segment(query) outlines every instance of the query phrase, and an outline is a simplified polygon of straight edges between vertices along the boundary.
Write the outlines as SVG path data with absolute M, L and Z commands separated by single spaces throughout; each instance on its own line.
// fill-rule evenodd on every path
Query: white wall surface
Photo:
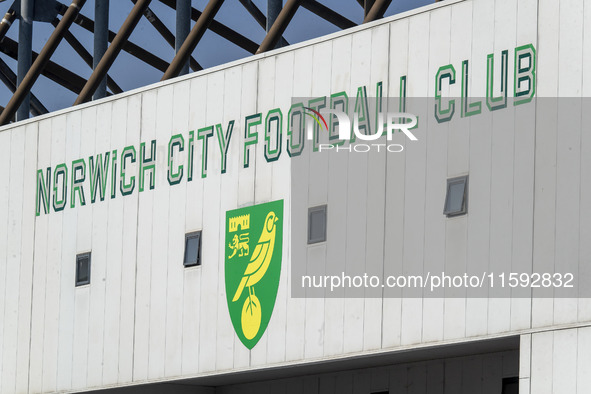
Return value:
M 298 299 L 290 297 L 292 257 L 316 273 L 342 261 L 355 272 L 383 266 L 384 273 L 420 263 L 424 271 L 465 266 L 467 270 L 500 266 L 518 271 L 564 263 L 586 275 L 591 259 L 591 142 L 590 134 L 558 128 L 557 117 L 532 105 L 511 111 L 503 135 L 476 132 L 494 120 L 484 105 L 482 115 L 455 127 L 433 124 L 419 144 L 407 144 L 404 154 L 348 158 L 314 153 L 307 147 L 298 159 L 305 187 L 293 189 L 284 125 L 283 150 L 280 160 L 267 164 L 264 155 L 264 125 L 257 127 L 260 142 L 250 149 L 250 168 L 243 168 L 244 117 L 280 106 L 286 119 L 292 97 L 326 96 L 344 89 L 353 99 L 358 86 L 365 85 L 372 96 L 378 81 L 383 82 L 385 95 L 398 97 L 401 76 L 408 75 L 408 97 L 435 97 L 434 76 L 440 66 L 452 63 L 459 73 L 463 59 L 470 59 L 471 97 L 485 96 L 486 55 L 509 49 L 509 91 L 513 80 L 512 49 L 530 42 L 537 50 L 538 97 L 578 97 L 591 95 L 591 33 L 582 26 L 591 25 L 591 0 L 469 0 L 439 4 L 326 40 L 319 40 L 190 78 L 3 129 L 0 134 L 0 393 L 15 393 L 68 391 L 172 378 L 380 350 L 390 351 L 418 344 L 437 343 L 573 325 L 588 326 L 591 321 L 590 299 L 468 298 L 427 299 L 415 298 Z M 274 312 L 266 333 L 252 351 L 246 349 L 234 333 L 227 310 L 223 266 L 224 219 L 226 210 L 284 198 L 284 212 L 306 212 L 307 207 L 328 203 L 328 244 L 295 250 L 298 242 L 305 243 L 305 229 L 291 227 L 291 218 L 285 218 L 282 276 Z M 133 194 L 92 204 L 86 180 L 86 206 L 55 212 L 35 216 L 36 170 L 132 145 L 148 144 L 157 139 L 156 189 L 139 192 L 137 182 Z M 531 392 L 584 392 L 584 371 L 591 351 L 584 328 L 531 335 Z M 195 180 L 169 187 L 164 169 L 170 136 L 181 132 L 187 145 L 190 131 L 234 119 L 236 123 L 228 155 L 227 174 L 220 174 L 220 153 L 215 135 L 209 140 L 208 177 L 201 180 L 201 142 L 195 140 Z M 441 215 L 446 177 L 470 173 L 470 214 L 450 220 Z M 182 268 L 184 233 L 203 229 L 203 266 Z M 75 255 L 92 250 L 92 285 L 74 288 Z M 570 342 L 577 346 L 577 370 L 567 363 Z M 590 113 L 573 107 L 571 115 L 588 125 Z M 339 240 L 365 240 L 345 250 L 335 247 Z M 581 385 L 574 389 L 564 376 L 575 373 Z M 459 97 L 459 82 L 443 93 Z M 549 125 L 550 132 L 536 133 L 539 124 Z M 372 226 L 356 226 L 368 219 Z
M 565 393 L 584 393 L 588 391 L 591 383 L 589 371 L 591 367 L 591 328 L 584 327 L 549 331 L 525 335 L 521 337 L 520 366 L 520 392 L 541 394 L 550 393 L 558 394 Z

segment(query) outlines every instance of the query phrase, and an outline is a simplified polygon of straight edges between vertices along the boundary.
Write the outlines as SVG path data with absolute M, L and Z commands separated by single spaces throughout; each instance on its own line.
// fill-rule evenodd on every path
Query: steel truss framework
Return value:
M 190 0 L 156 0 L 177 11 L 177 35 L 170 31 L 149 6 L 152 0 L 131 0 L 133 7 L 117 33 L 108 30 L 108 16 L 99 21 L 99 15 L 95 9 L 96 22 L 81 13 L 87 0 L 73 0 L 69 6 L 53 0 L 49 2 L 56 7 L 55 13 L 42 16 L 54 26 L 53 32 L 39 53 L 32 51 L 30 43 L 19 43 L 5 36 L 15 19 L 26 20 L 24 3 L 32 4 L 35 0 L 16 0 L 0 22 L 0 52 L 18 61 L 21 44 L 31 53 L 30 64 L 21 65 L 19 60 L 19 72 L 23 75 L 16 75 L 4 61 L 0 58 L 0 79 L 13 93 L 6 107 L 0 107 L 0 125 L 4 125 L 14 120 L 18 111 L 28 117 L 29 113 L 35 116 L 49 112 L 46 107 L 30 91 L 41 74 L 78 95 L 74 105 L 123 91 L 108 72 L 119 54 L 124 51 L 163 73 L 162 81 L 178 76 L 186 72 L 188 64 L 193 71 L 204 69 L 191 55 L 208 29 L 251 54 L 257 54 L 288 44 L 283 35 L 298 9 L 303 7 L 341 29 L 353 27 L 355 23 L 332 9 L 315 0 L 286 0 L 284 6 L 282 0 L 268 0 L 268 13 L 267 17 L 251 0 L 238 0 L 241 4 L 261 27 L 267 32 L 260 45 L 215 19 L 225 0 L 210 0 L 202 11 L 192 7 Z M 176 54 L 170 63 L 128 39 L 142 17 L 147 19 L 154 28 L 170 46 L 176 49 Z M 63 39 L 68 43 L 87 65 L 94 69 L 88 80 L 51 61 L 51 57 Z M 382 18 L 392 0 L 357 0 L 364 15 L 363 24 Z M 95 53 L 91 55 L 69 29 L 74 23 L 95 35 Z M 186 18 L 186 30 L 179 30 L 179 18 Z M 100 45 L 100 37 L 104 37 L 103 49 L 97 52 L 97 38 Z M 196 23 L 189 32 L 190 21 L 188 15 Z M 109 0 L 102 0 L 104 6 L 108 12 Z

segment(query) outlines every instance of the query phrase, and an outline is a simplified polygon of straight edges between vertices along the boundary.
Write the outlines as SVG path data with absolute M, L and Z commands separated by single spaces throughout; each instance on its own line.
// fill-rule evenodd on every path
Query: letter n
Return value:
M 44 178 L 42 169 L 37 170 L 36 205 L 36 216 L 40 216 L 41 210 L 41 205 L 43 208 L 43 212 L 48 215 L 49 209 L 49 193 L 51 177 L 51 167 L 46 168 L 46 177 Z

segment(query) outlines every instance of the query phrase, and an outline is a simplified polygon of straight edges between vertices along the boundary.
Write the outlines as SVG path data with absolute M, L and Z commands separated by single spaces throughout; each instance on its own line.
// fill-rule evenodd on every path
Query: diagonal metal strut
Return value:
M 80 93 L 74 103 L 76 105 L 89 101 L 117 57 L 141 18 L 145 10 L 149 5 L 152 0 L 139 0 L 135 5 L 126 19 L 104 55 L 96 67 Z
M 87 0 L 74 0 L 71 4 L 55 30 L 54 30 L 38 56 L 33 63 L 17 90 L 9 101 L 5 109 L 0 115 L 0 125 L 4 125 L 10 122 L 15 113 L 26 97 L 42 71 L 48 63 L 51 57 L 57 48 L 63 37 L 64 32 L 68 30 L 79 11 Z
M 373 21 L 383 18 L 384 15 L 392 0 L 366 0 L 366 6 L 365 10 L 366 14 L 363 23 L 367 23 Z M 368 11 L 368 4 L 371 4 L 371 7 Z
M 215 16 L 224 2 L 224 0 L 210 0 L 204 10 L 199 17 L 188 36 L 172 61 L 169 67 L 164 74 L 161 80 L 163 81 L 178 76 L 187 60 L 203 36 L 205 32 L 211 24 Z
M 262 28 L 265 32 L 266 30 L 267 18 L 261 10 L 250 0 L 239 0 L 240 2 Z M 279 44 L 281 47 L 288 46 L 289 44 L 284 37 L 281 37 Z
M 144 13 L 144 16 L 160 34 L 170 46 L 174 49 L 175 47 L 175 36 L 149 7 L 148 7 Z M 193 71 L 198 71 L 204 68 L 191 56 L 189 60 L 190 66 Z M 138 0 L 130 0 L 135 4 Z
M 317 15 L 336 26 L 342 29 L 345 29 L 357 26 L 357 24 L 315 0 L 305 0 L 302 2 L 302 6 Z
M 301 4 L 303 0 L 288 0 L 282 9 L 273 25 L 263 40 L 260 46 L 256 52 L 257 54 L 265 52 L 274 48 Z
M 155 55 L 130 41 L 126 41 L 123 46 L 122 49 L 138 59 L 163 72 L 166 70 L 169 64 L 164 60 Z M 94 34 L 95 25 L 93 20 L 80 13 L 73 22 L 90 32 Z M 108 35 L 109 42 L 113 43 L 115 39 L 116 35 L 114 32 L 109 30 Z M 58 12 L 63 15 L 66 5 L 60 4 Z
M 80 41 L 68 30 L 64 33 L 64 38 L 70 45 L 78 54 L 87 65 L 92 69 L 93 67 L 93 56 L 88 52 Z M 107 76 L 107 85 L 115 95 L 123 92 L 123 91 L 108 74 Z M 51 23 L 55 26 L 60 22 L 57 18 Z
M 210 30 L 215 33 L 238 46 L 251 53 L 254 54 L 258 48 L 258 44 L 257 44 L 251 40 L 214 19 L 209 26 Z M 191 17 L 195 22 L 199 19 L 202 14 L 203 13 L 192 7 L 191 13 Z M 176 10 L 176 0 L 161 0 L 159 1 L 171 8 Z
M 17 88 L 17 79 L 16 75 L 4 60 L 0 59 L 0 79 L 9 89 L 12 93 L 16 92 Z M 49 112 L 35 95 L 31 91 L 31 113 L 35 116 L 45 114 Z

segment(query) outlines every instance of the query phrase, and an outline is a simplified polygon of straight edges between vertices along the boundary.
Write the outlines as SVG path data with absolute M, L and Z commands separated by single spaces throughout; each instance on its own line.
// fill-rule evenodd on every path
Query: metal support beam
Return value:
M 262 11 L 251 1 L 253 0 L 239 0 L 240 2 L 243 6 L 251 15 L 262 28 L 266 30 L 266 25 L 267 21 L 266 17 Z
M 279 39 L 282 35 L 301 4 L 302 0 L 288 0 L 278 16 L 275 22 L 267 34 L 256 53 L 262 53 L 275 48 L 276 45 Z
M 305 0 L 302 2 L 302 6 L 317 15 L 336 26 L 342 29 L 346 29 L 357 26 L 354 22 L 350 20 L 315 0 Z
M 266 27 L 265 31 L 268 33 L 275 22 L 283 6 L 283 0 L 267 0 L 267 16 Z M 274 48 L 280 47 L 279 40 Z
M 364 18 L 366 17 L 373 6 L 375 2 L 375 0 L 364 0 L 364 5 L 363 3 L 364 11 Z
M 211 22 L 209 29 L 213 32 L 249 52 L 254 54 L 258 48 L 258 44 L 214 19 Z M 192 7 L 191 14 L 191 20 L 197 21 L 203 13 Z M 176 0 L 160 0 L 160 2 L 175 10 L 176 8 Z
M 212 22 L 215 16 L 224 2 L 224 0 L 210 0 L 201 15 L 196 22 L 187 38 L 165 72 L 161 80 L 164 81 L 178 76 L 182 68 Z
M 5 109 L 0 116 L 0 125 L 4 125 L 8 123 L 22 103 L 42 71 L 49 61 L 63 37 L 64 32 L 68 30 L 79 11 L 87 0 L 73 0 L 64 16 L 61 20 L 58 26 L 52 33 L 47 42 L 34 62 L 17 90 L 8 103 Z
M 95 0 L 95 21 L 94 42 L 93 61 L 92 68 L 95 70 L 106 51 L 108 46 L 109 20 L 109 0 Z M 107 82 L 106 78 L 103 78 L 100 82 L 92 98 L 94 100 L 102 98 L 106 96 Z
M 42 71 L 42 75 L 71 91 L 78 93 L 80 92 L 86 81 L 77 75 L 58 65 L 50 61 Z M 17 42 L 5 36 L 12 23 L 16 18 L 16 11 L 12 9 L 9 9 L 0 23 L 0 51 L 15 60 L 18 60 L 18 46 Z M 39 55 L 33 51 L 32 54 L 33 62 Z M 33 96 L 31 100 L 32 106 L 34 103 Z M 16 85 L 16 74 L 15 76 L 15 87 Z
M 1 106 L 0 107 L 0 113 L 4 112 L 5 108 Z M 10 120 L 10 122 L 14 122 L 15 120 L 14 115 Z
M 8 88 L 13 94 L 17 88 L 16 75 L 4 60 L 0 59 L 0 79 Z M 49 112 L 35 95 L 31 92 L 31 113 L 35 116 L 48 113 Z
M 77 53 L 88 66 L 93 70 L 93 56 L 88 52 L 80 41 L 69 31 L 64 34 L 64 38 L 68 43 Z M 115 95 L 123 92 L 123 91 L 108 74 L 107 76 L 107 85 Z M 55 26 L 60 22 L 57 18 L 51 23 Z M 81 89 L 86 81 L 85 80 L 80 89 Z M 77 93 L 81 92 L 79 90 Z M 107 93 L 105 91 L 105 96 Z
M 34 0 L 20 0 L 20 7 L 19 33 L 18 50 L 17 77 L 17 86 L 21 85 L 27 73 L 31 67 L 32 61 L 32 40 L 33 28 L 34 6 Z M 29 118 L 30 106 L 30 93 L 27 91 L 22 100 L 22 102 L 18 108 L 16 115 L 16 121 L 27 119 Z
M 126 41 L 122 49 L 138 59 L 155 68 L 163 72 L 166 70 L 169 64 L 167 62 L 148 51 L 142 48 L 130 41 Z M 86 30 L 93 33 L 95 28 L 93 20 L 81 14 L 80 13 L 74 22 Z M 113 42 L 116 36 L 114 32 L 109 30 L 109 42 Z M 63 14 L 67 8 L 62 3 L 58 12 L 63 15 Z
M 141 18 L 145 10 L 149 5 L 152 0 L 139 0 L 134 6 L 119 30 L 116 36 L 90 77 L 74 103 L 76 105 L 89 101 L 116 58 L 121 51 L 124 44 L 127 40 Z
M 189 35 L 191 19 L 191 0 L 176 0 L 176 31 L 175 50 L 175 54 L 178 54 L 184 42 Z M 189 72 L 188 63 L 186 61 L 178 75 L 184 75 Z
M 267 18 L 262 11 L 260 11 L 258 7 L 250 0 L 239 0 L 240 2 L 262 28 L 266 31 Z M 279 45 L 282 47 L 290 45 L 283 37 L 281 37 Z
M 43 75 L 49 79 L 71 91 L 77 94 L 81 91 L 86 81 L 85 79 L 57 64 L 53 62 L 49 61 L 41 73 Z M 0 51 L 15 60 L 17 60 L 18 47 L 18 43 L 8 37 L 4 37 L 0 42 Z M 33 51 L 33 63 L 40 55 Z
M 144 13 L 144 16 L 160 34 L 171 47 L 175 50 L 175 36 L 158 17 L 152 10 L 148 7 Z M 198 71 L 204 68 L 191 56 L 189 60 L 189 65 L 193 71 Z M 130 0 L 135 4 L 138 0 Z
M 283 0 L 267 0 L 267 11 L 266 32 L 268 33 L 275 22 L 281 11 L 283 7 Z
M 0 23 L 0 43 L 2 40 L 15 19 L 16 13 L 13 9 L 9 9 Z
M 383 18 L 384 14 L 391 3 L 392 0 L 373 0 L 375 1 L 373 5 L 369 11 L 364 18 L 363 23 L 367 23 L 373 21 Z

